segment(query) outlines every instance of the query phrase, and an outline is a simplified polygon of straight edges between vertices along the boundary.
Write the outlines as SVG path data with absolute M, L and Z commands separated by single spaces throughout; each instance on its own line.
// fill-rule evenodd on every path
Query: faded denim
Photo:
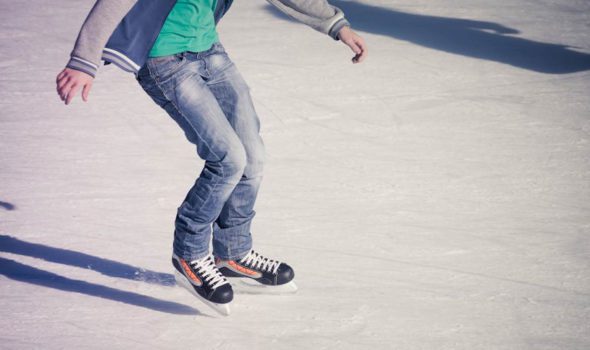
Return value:
M 150 58 L 138 73 L 137 80 L 150 97 L 171 116 L 182 129 L 190 142 L 196 145 L 198 155 L 205 161 L 203 169 L 178 209 L 175 225 L 173 250 L 176 255 L 189 261 L 206 256 L 209 252 L 209 241 L 213 235 L 213 255 L 225 259 L 235 259 L 245 256 L 252 246 L 250 226 L 255 213 L 253 209 L 262 178 L 264 158 L 264 144 L 259 134 L 260 123 L 252 102 L 247 85 L 220 43 L 215 43 L 209 50 L 201 52 L 185 52 L 168 56 Z

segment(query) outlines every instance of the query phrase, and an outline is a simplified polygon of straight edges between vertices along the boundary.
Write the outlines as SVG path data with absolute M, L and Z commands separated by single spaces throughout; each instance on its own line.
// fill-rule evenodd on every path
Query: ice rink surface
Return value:
M 0 320 L 0 349 L 356 349 L 581 350 L 590 348 L 590 4 L 585 0 L 515 0 L 502 3 L 478 0 L 336 1 L 369 45 L 369 59 L 361 65 L 351 65 L 349 48 L 279 14 L 263 1 L 237 1 L 219 27 L 221 40 L 250 85 L 267 149 L 266 172 L 253 229 L 256 249 L 285 261 L 295 267 L 299 293 L 288 296 L 236 295 L 231 317 L 221 318 L 173 284 L 170 260 L 174 214 L 203 164 L 174 122 L 146 96 L 130 74 L 111 66 L 101 67 L 88 102 L 63 106 L 55 91 L 55 76 L 65 65 L 79 28 L 93 0 L 33 0 L 20 3 L 0 0 Z

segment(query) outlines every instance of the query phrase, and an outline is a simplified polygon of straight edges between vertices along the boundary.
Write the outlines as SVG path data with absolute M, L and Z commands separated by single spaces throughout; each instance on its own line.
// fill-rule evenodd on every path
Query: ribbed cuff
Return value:
M 339 40 L 338 34 L 341 29 L 345 26 L 350 26 L 350 23 L 344 18 L 342 18 L 332 25 L 332 26 L 329 31 L 328 35 L 331 37 L 335 40 Z
M 66 67 L 69 68 L 76 70 L 81 71 L 92 76 L 94 78 L 96 75 L 98 69 L 97 65 L 89 61 L 88 61 L 76 56 L 72 56 L 68 63 L 67 63 Z

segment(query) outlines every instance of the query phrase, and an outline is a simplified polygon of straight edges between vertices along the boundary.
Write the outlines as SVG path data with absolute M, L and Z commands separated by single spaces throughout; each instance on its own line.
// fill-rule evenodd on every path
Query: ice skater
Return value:
M 172 261 L 177 282 L 202 301 L 222 314 L 229 314 L 234 291 L 227 278 L 272 291 L 295 291 L 294 271 L 288 264 L 267 257 L 252 249 L 251 224 L 254 214 L 254 206 L 263 174 L 264 146 L 259 134 L 260 126 L 247 86 L 219 40 L 216 25 L 232 4 L 232 0 L 97 0 L 83 24 L 66 68 L 58 74 L 56 81 L 59 97 L 68 105 L 80 90 L 83 101 L 87 100 L 101 59 L 134 73 L 138 82 L 151 98 L 181 127 L 189 141 L 196 145 L 197 153 L 204 161 L 204 168 L 178 209 L 175 224 Z M 267 0 L 281 11 L 349 46 L 355 54 L 353 63 L 362 62 L 367 55 L 367 48 L 362 38 L 352 31 L 342 11 L 323 0 Z M 212 255 L 209 246 L 212 240 Z

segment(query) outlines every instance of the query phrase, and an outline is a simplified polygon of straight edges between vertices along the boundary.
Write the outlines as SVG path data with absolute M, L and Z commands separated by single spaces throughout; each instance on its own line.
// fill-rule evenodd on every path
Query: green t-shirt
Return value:
M 170 55 L 186 51 L 198 52 L 207 50 L 211 48 L 212 44 L 218 41 L 218 35 L 215 27 L 214 10 L 216 6 L 217 0 L 178 0 L 172 9 L 165 22 L 149 54 L 150 57 L 154 57 Z

